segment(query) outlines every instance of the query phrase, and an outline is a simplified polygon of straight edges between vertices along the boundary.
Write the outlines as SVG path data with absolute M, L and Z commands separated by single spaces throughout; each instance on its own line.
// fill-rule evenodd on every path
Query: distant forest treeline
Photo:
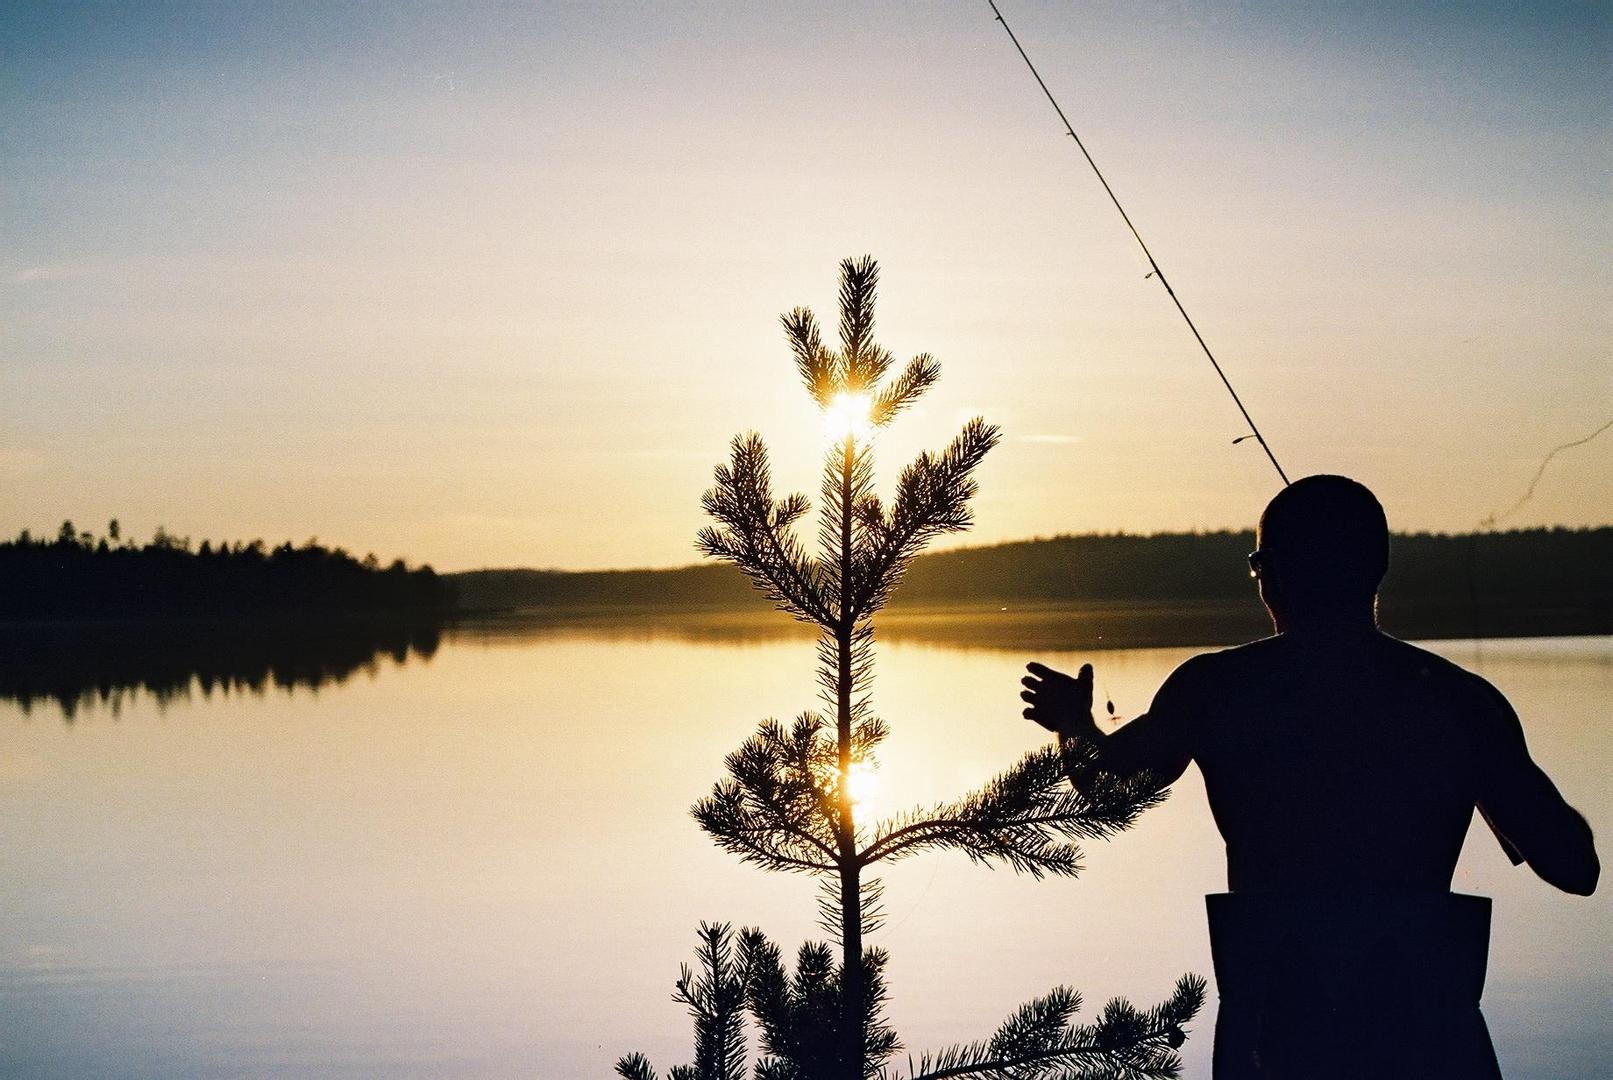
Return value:
M 731 566 L 709 564 L 662 570 L 571 572 L 548 570 L 483 570 L 447 575 L 316 544 L 266 546 L 262 541 L 196 544 L 160 529 L 146 544 L 127 542 L 114 521 L 99 538 L 64 522 L 54 538 L 18 537 L 0 544 L 0 622 L 160 617 L 209 619 L 318 613 L 415 617 L 507 611 L 543 614 L 706 611 L 762 612 L 766 603 Z M 1028 609 L 1064 605 L 1236 612 L 1256 631 L 1261 619 L 1244 558 L 1255 542 L 1252 532 L 1065 536 L 926 554 L 915 561 L 893 604 L 893 611 L 951 607 Z M 1406 636 L 1490 636 L 1516 633 L 1613 634 L 1613 526 L 1591 529 L 1541 529 L 1463 535 L 1401 534 L 1391 540 L 1391 570 L 1381 598 L 1385 627 Z
M 1250 603 L 1254 593 L 1244 558 L 1255 544 L 1252 531 L 1064 536 L 928 554 L 916 559 L 892 606 L 1023 605 L 1074 603 L 1215 606 Z M 1458 535 L 1398 534 L 1391 539 L 1391 568 L 1382 599 L 1385 623 L 1406 632 L 1431 632 L 1428 623 L 1481 622 L 1473 632 L 1501 632 L 1522 622 L 1558 633 L 1613 633 L 1613 526 L 1590 529 L 1540 529 Z M 452 575 L 462 610 L 603 608 L 668 609 L 696 607 L 759 608 L 764 603 L 735 570 L 717 564 L 664 570 L 577 572 L 534 570 L 485 570 Z
M 153 617 L 207 618 L 300 613 L 443 613 L 453 605 L 452 585 L 428 566 L 410 569 L 401 559 L 384 566 L 372 555 L 359 559 L 339 548 L 326 548 L 311 540 L 299 547 L 287 542 L 270 549 L 261 540 L 216 544 L 204 539 L 198 546 L 161 528 L 146 544 L 125 541 L 115 519 L 100 538 L 65 521 L 53 539 L 34 538 L 26 529 L 12 541 L 0 542 L 0 619 L 21 621 Z

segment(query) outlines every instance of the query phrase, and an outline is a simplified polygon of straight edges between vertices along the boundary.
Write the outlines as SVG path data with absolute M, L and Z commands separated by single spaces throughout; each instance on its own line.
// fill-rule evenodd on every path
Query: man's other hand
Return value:
M 1020 680 L 1025 688 L 1019 696 L 1029 705 L 1022 714 L 1048 730 L 1064 736 L 1084 735 L 1096 729 L 1091 714 L 1093 690 L 1093 667 L 1085 663 L 1075 678 L 1033 661 L 1027 665 L 1028 675 Z

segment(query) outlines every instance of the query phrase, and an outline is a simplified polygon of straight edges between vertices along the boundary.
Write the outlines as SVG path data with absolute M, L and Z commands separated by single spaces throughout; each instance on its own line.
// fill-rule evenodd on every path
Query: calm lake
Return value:
M 0 1075 L 36 1077 L 604 1077 L 620 1054 L 641 1049 L 661 1068 L 689 1060 L 689 1021 L 668 996 L 702 919 L 760 925 L 787 949 L 818 935 L 812 882 L 746 867 L 710 846 L 685 812 L 720 774 L 722 759 L 766 716 L 790 717 L 815 703 L 810 639 L 608 625 L 448 632 L 425 649 L 391 648 L 372 664 L 340 664 L 337 679 L 269 679 L 263 692 L 123 693 L 117 703 L 80 703 L 69 720 L 50 699 L 0 698 Z M 1202 895 L 1224 888 L 1223 854 L 1193 770 L 1165 804 L 1111 844 L 1090 845 L 1080 878 L 1041 882 L 972 866 L 960 855 L 920 855 L 886 874 L 887 926 L 872 939 L 891 950 L 892 1020 L 912 1051 L 987 1035 L 1016 1005 L 1061 983 L 1083 991 L 1088 1015 L 1115 994 L 1149 1006 L 1185 971 L 1211 974 Z M 1508 862 L 1482 826 L 1470 833 L 1456 887 L 1497 900 L 1485 1010 L 1508 1078 L 1605 1076 L 1613 1057 L 1613 887 L 1588 900 L 1559 894 Z M 1156 685 L 1190 648 L 1074 653 L 962 647 L 948 643 L 882 642 L 874 703 L 891 724 L 875 805 L 889 812 L 962 794 L 1037 744 L 1041 732 L 1019 716 L 1017 676 L 1031 656 L 1071 669 L 1090 656 L 1123 717 L 1142 710 Z M 1432 648 L 1486 675 L 1518 706 L 1536 756 L 1607 841 L 1613 814 L 1613 638 L 1443 642 Z M 1188 1077 L 1208 1077 L 1213 1008 L 1200 1017 L 1184 1050 Z

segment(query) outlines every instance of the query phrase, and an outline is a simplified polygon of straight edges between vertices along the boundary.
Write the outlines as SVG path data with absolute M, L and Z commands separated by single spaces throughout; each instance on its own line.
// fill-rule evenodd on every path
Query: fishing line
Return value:
M 1477 654 L 1480 648 L 1481 626 L 1478 580 L 1476 566 L 1478 537 L 1481 533 L 1488 534 L 1532 499 L 1538 485 L 1552 461 L 1562 452 L 1587 444 L 1613 428 L 1612 418 L 1588 435 L 1559 445 L 1550 450 L 1541 461 L 1522 496 L 1507 511 L 1491 514 L 1478 523 L 1476 529 L 1467 535 L 1465 566 L 1473 643 Z
M 996 19 L 1002 26 L 1060 119 L 1067 133 L 1081 152 L 1141 249 L 1151 269 L 1147 277 L 1157 277 L 1250 428 L 1250 435 L 1240 437 L 1235 443 L 1251 437 L 1258 442 L 1285 486 L 1291 482 L 1222 368 L 1205 341 L 1113 190 L 1009 25 L 993 0 L 987 0 Z
M 887 928 L 885 932 L 887 937 L 903 924 L 910 919 L 934 884 L 939 867 L 938 862 L 925 887 L 908 912 L 899 920 Z
M 1613 428 L 1613 418 L 1585 437 L 1559 445 L 1549 451 L 1541 462 L 1524 493 L 1513 506 L 1504 512 L 1497 514 L 1492 514 L 1479 523 L 1480 530 L 1492 528 L 1516 512 L 1532 498 L 1539 483 L 1553 459 L 1562 452 L 1588 443 Z

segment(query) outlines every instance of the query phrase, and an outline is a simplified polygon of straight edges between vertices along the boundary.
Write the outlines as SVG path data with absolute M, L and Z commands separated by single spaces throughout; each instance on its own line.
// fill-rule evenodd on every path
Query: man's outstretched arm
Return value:
M 1035 662 L 1027 664 L 1028 675 L 1020 681 L 1025 688 L 1020 695 L 1027 705 L 1022 714 L 1064 740 L 1095 744 L 1099 749 L 1099 763 L 1106 771 L 1123 774 L 1147 771 L 1156 775 L 1164 787 L 1180 778 L 1191 758 L 1182 733 L 1180 668 L 1160 689 L 1149 712 L 1134 719 L 1113 733 L 1104 733 L 1091 717 L 1093 670 L 1090 664 L 1083 665 L 1075 678 Z
M 1480 759 L 1478 808 L 1504 845 L 1512 849 L 1545 881 L 1562 890 L 1579 895 L 1591 895 L 1598 883 L 1600 867 L 1591 830 L 1584 818 L 1565 801 L 1555 785 L 1529 754 L 1519 718 L 1499 691 L 1485 683 L 1487 711 L 1486 740 L 1479 748 Z

